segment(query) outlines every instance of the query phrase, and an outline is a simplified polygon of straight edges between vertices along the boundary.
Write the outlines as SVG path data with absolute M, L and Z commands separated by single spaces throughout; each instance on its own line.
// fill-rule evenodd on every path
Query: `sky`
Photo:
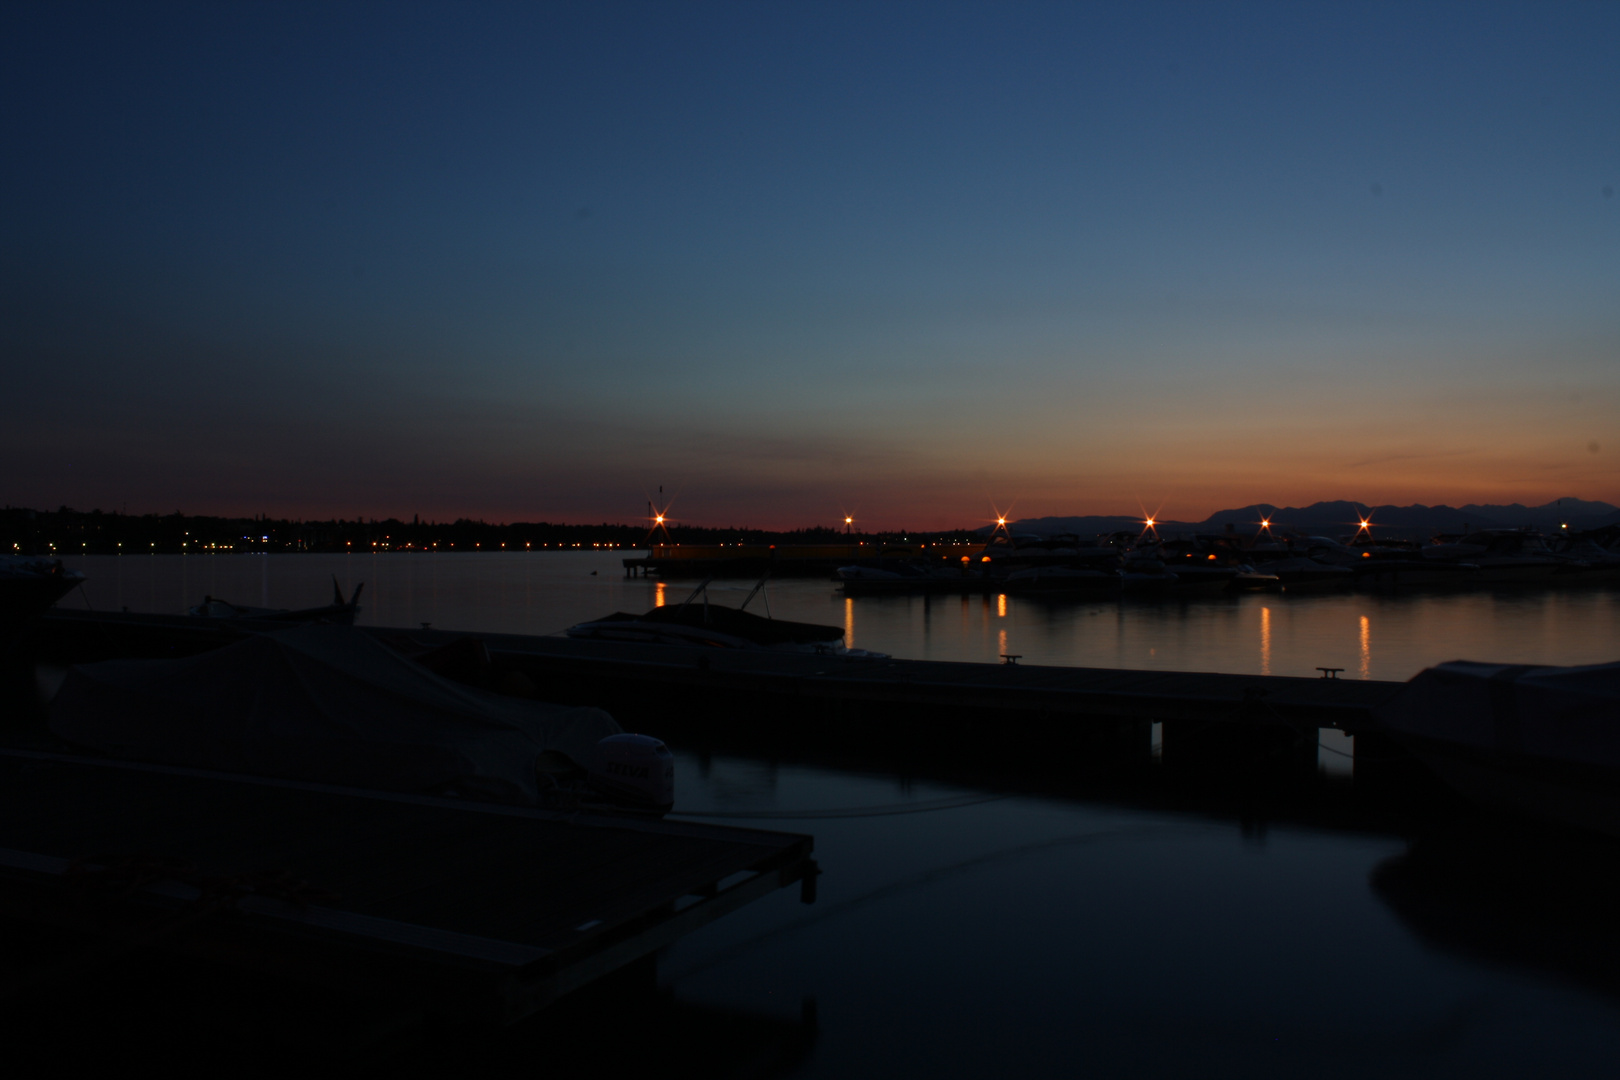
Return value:
M 1347 499 L 1384 505 L 1620 498 L 1620 5 L 1599 3 L 750 3 L 99 5 L 12 2 L 0 7 L 0 455 L 0 503 L 152 512 L 630 522 L 662 491 L 676 520 L 787 528 L 854 518 L 870 529 L 976 526 L 992 516 L 1136 513 L 1193 521 L 1224 507 Z

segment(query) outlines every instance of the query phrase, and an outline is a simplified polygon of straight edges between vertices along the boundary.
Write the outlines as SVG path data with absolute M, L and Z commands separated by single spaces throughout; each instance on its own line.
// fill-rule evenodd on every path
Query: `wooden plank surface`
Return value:
M 626 822 L 494 807 L 454 805 L 452 800 L 422 800 L 200 775 L 197 771 L 131 768 L 54 755 L 0 751 L 0 847 L 71 860 L 157 855 L 192 862 L 201 873 L 224 876 L 284 871 L 338 898 L 322 902 L 340 911 L 552 949 L 575 947 L 586 933 L 577 928 L 595 921 L 591 933 L 604 933 L 746 869 L 790 864 L 809 855 L 808 836 L 684 823 Z
M 1350 732 L 1368 727 L 1372 711 L 1405 684 L 1385 681 L 1163 671 L 857 658 L 761 650 L 735 650 L 571 640 L 567 638 L 477 634 L 496 656 L 513 658 L 556 678 L 636 682 L 689 695 L 709 691 L 900 704 L 1091 717 L 1143 719 L 1237 719 L 1314 726 L 1336 726 Z M 460 636 L 450 632 L 367 629 L 368 633 L 402 644 L 439 645 Z

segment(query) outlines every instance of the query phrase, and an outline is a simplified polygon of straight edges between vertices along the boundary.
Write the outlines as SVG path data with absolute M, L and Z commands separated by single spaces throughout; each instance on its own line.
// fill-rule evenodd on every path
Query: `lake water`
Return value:
M 1176 811 L 1093 794 L 1083 783 L 1036 795 L 858 761 L 834 766 L 810 758 L 677 744 L 678 812 L 714 822 L 813 833 L 823 873 L 815 906 L 786 889 L 686 937 L 660 957 L 660 981 L 681 1001 L 743 1014 L 795 1018 L 813 1000 L 820 1032 L 792 1076 L 1580 1076 L 1606 1074 L 1620 1058 L 1620 945 L 1609 914 L 1583 922 L 1565 901 L 1590 890 L 1593 868 L 1620 867 L 1612 848 L 1598 843 L 1565 861 L 1527 855 L 1564 841 L 1478 835 L 1425 837 L 1417 848 L 1388 826 L 1329 830 L 1242 818 L 1185 799 Z M 1316 666 L 1345 667 L 1347 677 L 1401 679 L 1447 658 L 1569 664 L 1620 659 L 1620 591 L 1516 592 L 1405 596 L 1249 596 L 1181 603 L 1055 603 L 984 597 L 844 599 L 827 581 L 779 581 L 768 588 L 775 616 L 844 625 L 850 644 L 909 657 L 993 662 L 1007 652 L 1037 663 L 1314 675 Z M 241 603 L 304 608 L 328 601 L 334 574 L 347 589 L 365 580 L 363 624 L 548 634 L 585 618 L 683 600 L 691 586 L 625 579 L 614 554 L 299 556 L 145 556 L 78 560 L 92 581 L 63 605 L 177 612 L 211 594 Z M 712 585 L 715 600 L 737 602 L 753 583 Z M 1397 872 L 1439 852 L 1441 875 Z
M 1620 659 L 1620 588 L 1513 589 L 1421 594 L 1248 594 L 1177 601 L 1051 601 L 1010 596 L 846 597 L 827 580 L 789 579 L 771 582 L 749 610 L 845 627 L 847 645 L 918 659 L 993 662 L 1011 652 L 1035 664 L 1316 676 L 1318 666 L 1341 667 L 1347 677 L 1402 680 L 1435 663 L 1458 659 L 1570 665 Z M 361 624 L 544 635 L 615 610 L 635 612 L 686 599 L 694 584 L 623 577 L 623 551 L 608 553 L 113 556 L 87 557 L 71 562 L 91 576 L 84 590 L 62 600 L 62 607 L 180 613 L 209 595 L 253 606 L 304 608 L 330 602 L 335 577 L 347 593 L 363 581 Z M 717 603 L 740 604 L 753 581 L 716 581 L 708 590 Z

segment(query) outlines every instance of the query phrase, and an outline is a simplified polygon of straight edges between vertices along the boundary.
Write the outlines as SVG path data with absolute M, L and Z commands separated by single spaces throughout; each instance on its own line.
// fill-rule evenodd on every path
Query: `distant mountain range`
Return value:
M 1259 504 L 1216 512 L 1202 522 L 1160 521 L 1157 526 L 1160 533 L 1223 532 L 1230 523 L 1237 532 L 1253 532 L 1264 518 L 1276 529 L 1334 536 L 1353 534 L 1361 520 L 1371 520 L 1376 534 L 1423 538 L 1438 532 L 1458 532 L 1466 529 L 1534 527 L 1551 532 L 1566 524 L 1570 532 L 1620 524 L 1620 508 L 1606 502 L 1566 498 L 1531 508 L 1521 504 L 1446 506 L 1374 506 L 1352 501 L 1326 501 L 1299 508 Z M 1125 530 L 1140 531 L 1144 522 L 1139 517 L 1103 516 L 1023 518 L 1008 525 L 1013 532 L 1039 534 L 1073 533 L 1084 536 Z

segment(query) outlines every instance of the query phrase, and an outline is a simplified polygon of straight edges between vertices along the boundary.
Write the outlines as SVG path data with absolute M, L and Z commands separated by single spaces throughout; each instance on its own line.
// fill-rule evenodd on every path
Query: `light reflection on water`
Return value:
M 1262 606 L 1260 610 L 1260 675 L 1271 675 L 1271 607 Z
M 1253 594 L 1185 600 L 1056 600 L 1007 596 L 912 596 L 847 598 L 829 581 L 792 579 L 767 584 L 769 608 L 776 617 L 844 626 L 847 644 L 909 658 L 997 663 L 1002 655 L 1019 654 L 1024 664 L 1228 672 L 1316 677 L 1318 667 L 1338 667 L 1363 679 L 1404 680 L 1430 664 L 1456 659 L 1555 664 L 1597 663 L 1620 659 L 1620 592 L 1612 588 L 1414 594 Z M 329 602 L 334 575 L 347 591 L 364 579 L 361 624 L 544 634 L 617 610 L 637 612 L 687 599 L 691 583 L 624 578 L 619 552 L 492 554 L 101 556 L 73 562 L 91 576 L 84 593 L 96 608 L 179 613 L 208 595 L 260 606 L 307 607 Z M 715 581 L 708 588 L 715 603 L 739 604 L 753 586 L 752 581 Z M 85 595 L 76 592 L 61 602 L 64 607 L 85 607 Z
M 914 814 L 844 817 L 852 810 L 987 794 L 987 789 L 889 774 L 851 747 L 847 769 L 678 748 L 677 809 L 728 824 L 813 833 L 823 873 L 814 907 L 785 889 L 709 925 L 665 952 L 661 979 L 685 1001 L 793 1018 L 814 997 L 822 1034 L 797 1076 L 1210 1075 L 1575 1075 L 1620 1056 L 1620 1027 L 1611 1001 L 1567 983 L 1430 947 L 1370 885 L 1377 868 L 1406 850 L 1400 838 L 1283 826 L 1257 830 L 1211 816 L 1029 794 Z M 777 617 L 843 625 L 851 644 L 913 657 L 992 662 L 1016 652 L 1028 663 L 1310 674 L 1329 664 L 1366 678 L 1402 679 L 1432 662 L 1460 657 L 1563 664 L 1613 659 L 1620 612 L 1614 591 L 1393 596 L 1242 596 L 1192 602 L 1043 602 L 1003 596 L 847 599 L 826 581 L 778 581 L 767 587 Z M 177 613 L 209 593 L 240 602 L 302 608 L 328 601 L 333 574 L 348 588 L 365 579 L 364 624 L 546 634 L 583 619 L 685 600 L 691 587 L 623 577 L 618 554 L 250 556 L 133 556 L 82 559 L 90 604 Z M 715 582 L 714 601 L 738 604 L 753 582 Z M 1322 745 L 1348 752 L 1349 740 L 1324 731 Z

